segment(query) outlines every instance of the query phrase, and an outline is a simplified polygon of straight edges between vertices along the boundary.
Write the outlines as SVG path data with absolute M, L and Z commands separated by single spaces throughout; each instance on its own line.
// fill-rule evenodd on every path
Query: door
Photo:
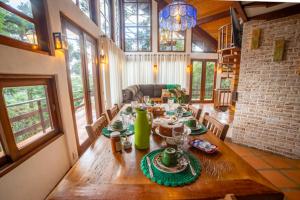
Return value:
M 190 81 L 190 94 L 192 98 L 192 102 L 213 103 L 215 84 L 216 80 L 216 61 L 214 60 L 192 60 L 192 67 Z
M 78 149 L 78 153 L 81 155 L 91 143 L 91 139 L 86 131 L 85 126 L 94 122 L 99 117 L 99 113 L 100 106 L 98 106 L 100 101 L 95 97 L 99 97 L 97 94 L 96 83 L 98 83 L 97 79 L 98 75 L 97 70 L 97 55 L 96 40 L 91 37 L 72 24 L 64 20 L 63 21 L 63 30 L 65 35 L 68 48 L 65 54 L 67 63 L 68 79 L 72 106 L 74 125 L 75 123 L 75 130 Z

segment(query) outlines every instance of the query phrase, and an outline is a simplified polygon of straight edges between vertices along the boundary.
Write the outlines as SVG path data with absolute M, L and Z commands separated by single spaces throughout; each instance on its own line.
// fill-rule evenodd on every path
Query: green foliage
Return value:
M 189 99 L 188 100 L 188 95 L 186 95 L 185 91 L 181 89 L 177 88 L 175 89 L 169 89 L 169 91 L 172 95 L 172 96 L 176 98 L 176 102 L 180 104 L 184 104 L 188 103 Z

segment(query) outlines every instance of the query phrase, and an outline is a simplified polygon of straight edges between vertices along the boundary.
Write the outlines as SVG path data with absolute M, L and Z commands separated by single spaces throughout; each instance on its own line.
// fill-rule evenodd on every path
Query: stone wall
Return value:
M 240 75 L 238 90 L 239 94 L 233 126 L 232 138 L 233 142 L 239 143 L 294 158 L 300 158 L 300 77 L 299 73 L 300 67 L 300 14 L 270 21 L 251 21 L 244 24 L 244 29 L 241 60 Z M 284 38 L 286 42 L 284 60 L 279 62 L 273 62 L 274 42 L 278 38 Z M 251 44 L 252 30 L 255 28 L 260 28 L 262 32 L 261 34 L 260 47 L 251 51 Z

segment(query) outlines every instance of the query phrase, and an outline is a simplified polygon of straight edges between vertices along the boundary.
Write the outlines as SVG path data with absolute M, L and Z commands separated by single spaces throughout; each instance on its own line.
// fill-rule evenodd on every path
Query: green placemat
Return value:
M 186 112 L 184 112 L 182 117 L 187 117 L 192 116 L 192 112 L 188 111 Z M 176 111 L 166 111 L 166 114 L 169 115 L 175 115 L 176 113 Z
M 121 131 L 121 136 L 125 136 L 125 133 L 128 137 L 129 136 L 134 134 L 134 125 L 129 125 L 128 129 L 126 130 Z M 106 127 L 102 129 L 102 133 L 104 136 L 109 138 L 111 133 L 113 132 L 107 129 L 109 128 Z
M 209 130 L 204 126 L 202 126 L 201 129 L 192 131 L 191 132 L 190 136 L 191 135 L 200 135 L 204 134 Z
M 142 171 L 147 178 L 154 182 L 158 183 L 158 184 L 172 187 L 181 186 L 189 184 L 193 182 L 199 177 L 201 172 L 201 168 L 200 163 L 197 158 L 190 153 L 185 152 L 188 156 L 193 167 L 197 175 L 193 176 L 190 170 L 189 166 L 183 171 L 179 173 L 167 173 L 159 171 L 153 164 L 152 161 L 154 157 L 157 153 L 161 153 L 164 149 L 159 149 L 151 152 L 145 155 L 142 159 L 140 165 Z M 148 165 L 146 159 L 147 155 L 150 158 L 151 162 L 151 168 L 153 172 L 153 178 L 150 177 Z

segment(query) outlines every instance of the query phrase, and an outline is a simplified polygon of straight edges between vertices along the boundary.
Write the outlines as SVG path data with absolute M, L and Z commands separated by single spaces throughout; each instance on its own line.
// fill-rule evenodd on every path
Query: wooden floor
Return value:
M 291 159 L 253 148 L 252 148 L 226 141 L 229 147 L 231 148 L 238 154 L 246 161 L 256 169 L 267 179 L 282 191 L 284 192 L 287 200 L 300 200 L 300 160 L 295 160 Z M 197 106 L 201 106 L 203 110 L 202 113 L 207 112 L 219 120 L 224 123 L 231 124 L 233 120 L 233 116 L 227 111 L 223 112 L 216 111 L 213 106 L 213 104 L 194 104 Z

